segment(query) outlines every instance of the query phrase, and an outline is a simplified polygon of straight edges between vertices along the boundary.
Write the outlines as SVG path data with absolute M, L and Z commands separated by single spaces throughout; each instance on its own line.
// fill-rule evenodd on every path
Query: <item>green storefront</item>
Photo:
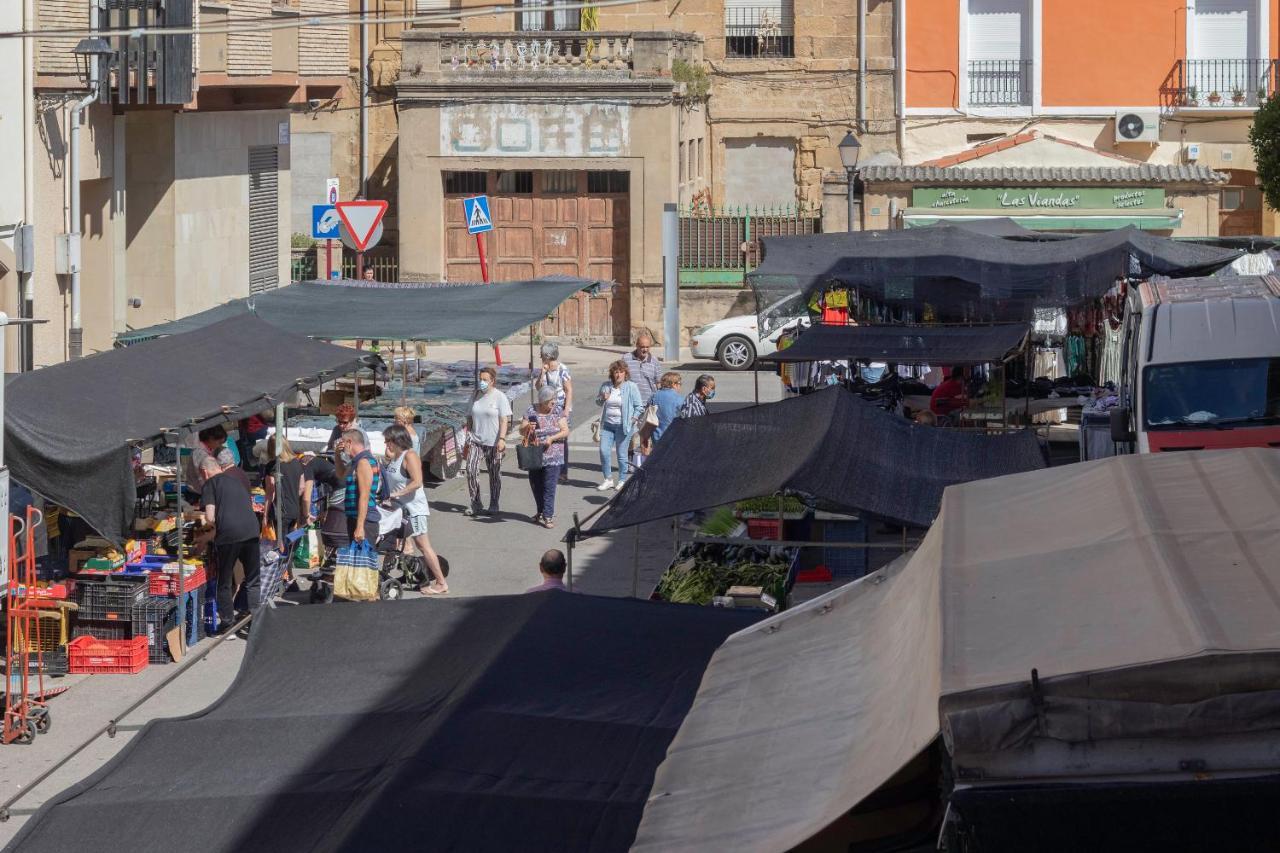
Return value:
M 1059 231 L 1106 230 L 1131 226 L 1154 231 L 1172 231 L 1181 225 L 1182 209 L 1167 207 L 1164 188 L 1119 185 L 1110 187 L 1004 187 L 988 186 L 966 187 L 920 187 L 912 189 L 910 205 L 902 217 L 905 227 L 921 227 L 941 222 L 1008 217 L 1026 228 Z

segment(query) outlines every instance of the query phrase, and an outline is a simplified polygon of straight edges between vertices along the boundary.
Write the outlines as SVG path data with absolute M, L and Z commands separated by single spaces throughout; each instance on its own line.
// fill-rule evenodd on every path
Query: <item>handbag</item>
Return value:
M 334 593 L 336 597 L 354 601 L 370 601 L 379 599 L 378 555 L 373 546 L 366 541 L 356 541 L 340 548 L 337 553 L 334 577 Z
M 525 471 L 535 471 L 544 469 L 543 450 L 541 445 L 523 443 L 517 446 L 517 461 L 519 469 Z
M 647 406 L 644 412 L 643 419 L 643 425 L 656 428 L 660 425 L 657 404 L 650 402 Z
M 592 440 L 595 444 L 599 444 L 601 440 L 601 419 L 598 418 L 591 423 Z
M 313 570 L 320 567 L 322 560 L 322 550 L 319 531 L 315 525 L 307 526 L 306 534 L 297 544 L 293 552 L 292 563 L 293 568 L 303 570 Z

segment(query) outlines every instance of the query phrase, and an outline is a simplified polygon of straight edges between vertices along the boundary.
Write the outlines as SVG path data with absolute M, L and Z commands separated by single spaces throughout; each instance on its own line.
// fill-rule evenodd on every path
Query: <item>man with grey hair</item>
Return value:
M 336 446 L 337 455 L 335 467 L 337 478 L 345 483 L 343 507 L 347 522 L 347 532 L 351 541 L 366 540 L 372 545 L 377 541 L 380 516 L 377 498 L 381 490 L 382 467 L 366 447 L 364 434 L 359 429 L 348 429 L 342 433 Z
M 652 354 L 653 340 L 652 334 L 646 330 L 642 330 L 637 334 L 634 351 L 624 354 L 622 359 L 628 367 L 630 380 L 636 384 L 639 390 L 642 406 L 647 406 L 652 396 L 658 390 L 662 369 L 661 362 Z
M 535 393 L 545 388 L 554 389 L 556 405 L 567 421 L 571 422 L 573 403 L 573 388 L 571 375 L 567 367 L 560 362 L 560 351 L 557 343 L 545 340 L 540 347 L 541 367 L 534 371 L 533 380 Z M 568 483 L 568 442 L 567 438 L 560 442 L 564 458 L 558 474 L 560 483 Z

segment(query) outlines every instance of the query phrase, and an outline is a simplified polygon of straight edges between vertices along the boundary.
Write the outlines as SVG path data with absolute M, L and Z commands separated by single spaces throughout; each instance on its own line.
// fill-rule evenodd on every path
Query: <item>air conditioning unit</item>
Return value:
M 1118 112 L 1115 117 L 1115 139 L 1116 143 L 1129 142 L 1142 142 L 1155 143 L 1159 142 L 1160 122 L 1159 113 L 1155 111 L 1147 112 Z

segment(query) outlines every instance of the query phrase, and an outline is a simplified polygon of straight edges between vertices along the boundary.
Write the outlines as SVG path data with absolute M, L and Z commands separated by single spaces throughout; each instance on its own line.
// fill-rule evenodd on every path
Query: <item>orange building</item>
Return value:
M 903 72 L 898 79 L 905 126 L 902 167 L 879 167 L 865 174 L 864 228 L 915 224 L 947 216 L 979 216 L 978 206 L 1008 200 L 1032 227 L 1056 227 L 1065 216 L 1074 230 L 1112 226 L 1118 221 L 1181 236 L 1275 233 L 1273 215 L 1264 215 L 1248 133 L 1258 103 L 1274 94 L 1280 80 L 1276 0 L 898 0 L 902 23 L 898 35 Z M 957 190 L 939 207 L 939 189 Z M 1037 199 L 1056 206 L 1037 208 Z M 1064 199 L 1079 196 L 1074 208 Z

